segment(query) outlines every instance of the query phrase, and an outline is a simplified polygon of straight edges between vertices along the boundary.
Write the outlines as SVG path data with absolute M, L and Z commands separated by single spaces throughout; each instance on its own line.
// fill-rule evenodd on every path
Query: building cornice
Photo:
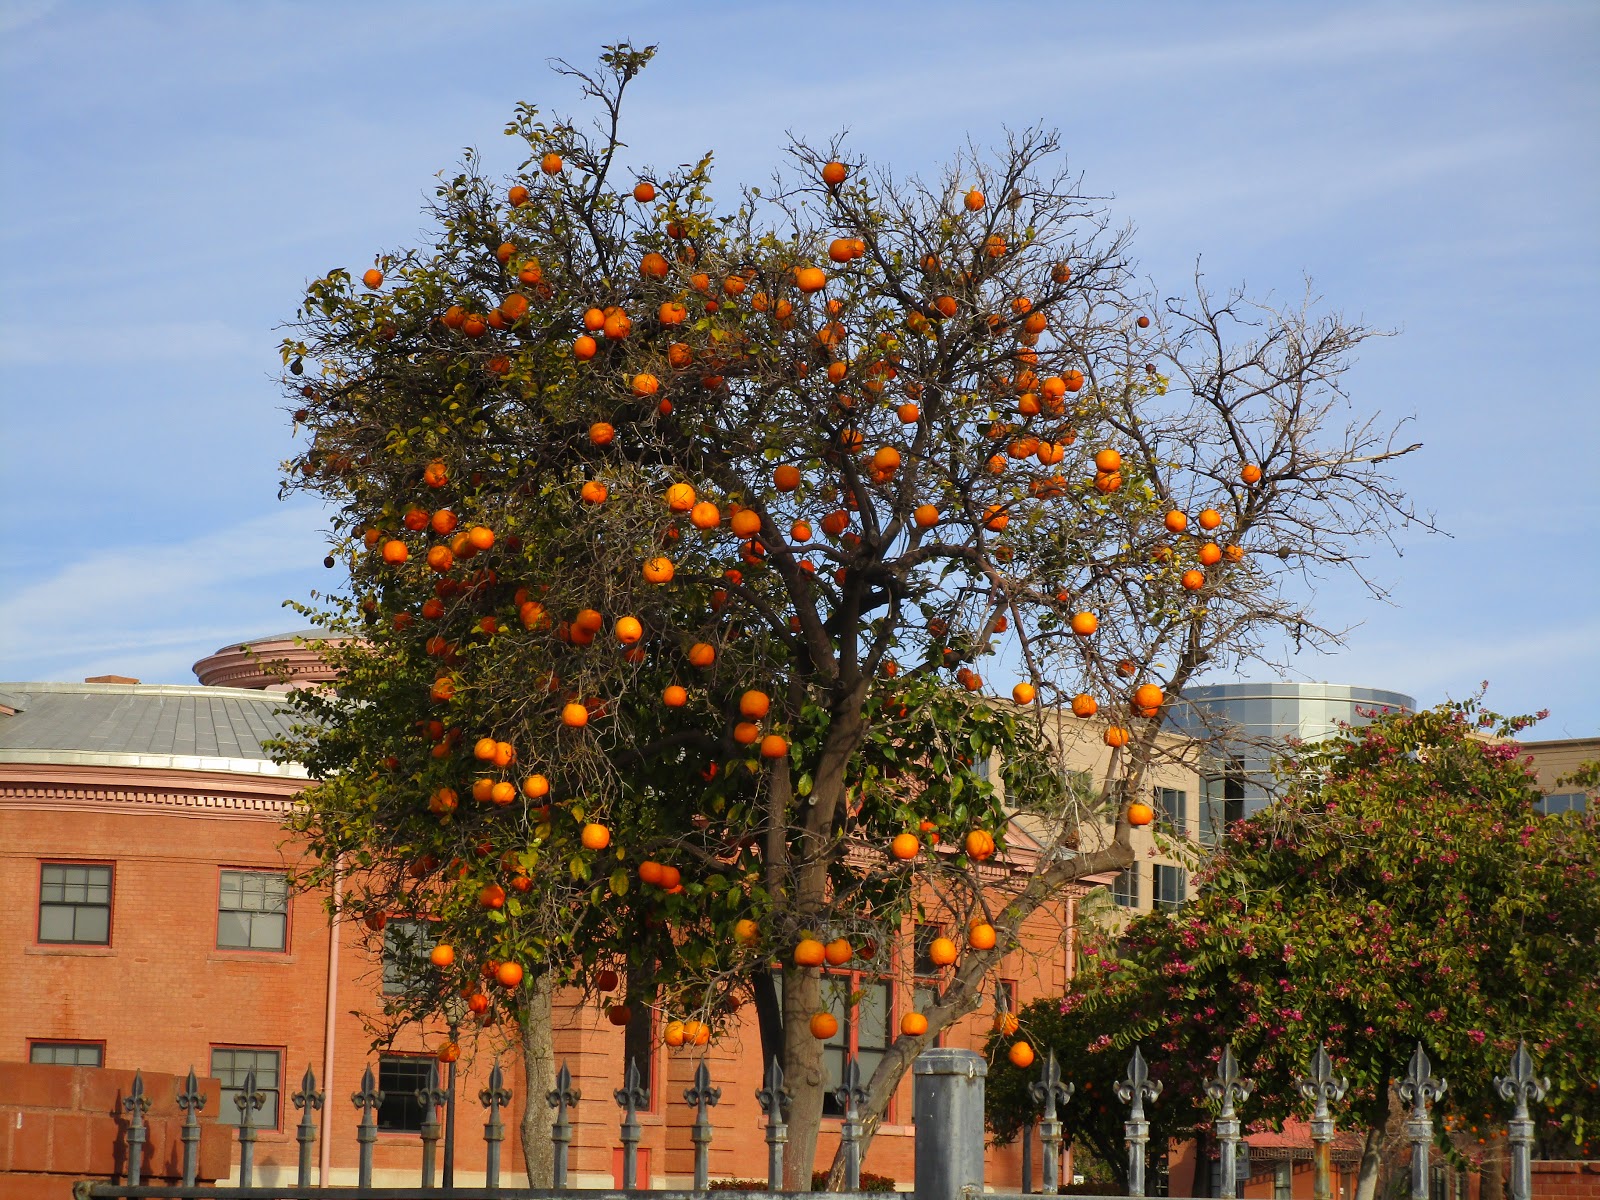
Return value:
M 305 785 L 305 777 L 270 777 L 213 770 L 188 770 L 163 767 L 136 769 L 99 763 L 0 762 L 0 809 L 117 812 L 164 812 L 176 815 L 227 818 L 259 818 L 280 822 L 294 809 L 294 798 Z

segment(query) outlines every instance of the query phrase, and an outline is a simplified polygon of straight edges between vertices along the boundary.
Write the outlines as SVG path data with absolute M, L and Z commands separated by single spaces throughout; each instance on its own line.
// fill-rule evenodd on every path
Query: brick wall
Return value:
M 1532 1166 L 1532 1195 L 1535 1200 L 1600 1200 L 1600 1161 L 1533 1161 Z
M 128 1120 L 121 1103 L 132 1089 L 134 1071 L 0 1061 L 0 1194 L 8 1200 L 69 1200 L 74 1182 L 81 1179 L 121 1179 L 127 1168 L 124 1136 Z M 175 1075 L 148 1072 L 142 1077 L 151 1106 L 146 1116 L 148 1137 L 143 1158 L 144 1183 L 182 1183 L 182 1113 L 175 1100 L 182 1081 Z M 219 1092 L 215 1079 L 200 1081 L 207 1101 L 201 1115 L 198 1179 L 210 1182 L 228 1174 L 228 1132 L 208 1118 L 218 1110 Z

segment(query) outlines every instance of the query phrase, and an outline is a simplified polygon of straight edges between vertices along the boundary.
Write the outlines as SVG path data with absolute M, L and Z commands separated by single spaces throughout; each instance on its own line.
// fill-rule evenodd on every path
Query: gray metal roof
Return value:
M 92 764 L 223 771 L 304 777 L 301 768 L 271 763 L 262 742 L 287 735 L 293 721 L 281 693 L 199 686 L 41 683 L 0 683 L 16 714 L 0 716 L 0 762 Z

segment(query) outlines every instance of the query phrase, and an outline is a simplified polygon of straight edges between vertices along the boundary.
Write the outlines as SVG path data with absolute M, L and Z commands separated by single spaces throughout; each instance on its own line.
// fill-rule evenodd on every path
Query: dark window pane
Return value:
M 377 1114 L 377 1125 L 380 1130 L 395 1132 L 420 1132 L 423 1120 L 423 1109 L 415 1094 L 420 1090 L 435 1085 L 435 1060 L 427 1057 L 384 1055 L 380 1057 L 378 1087 L 384 1097 Z
M 241 1123 L 242 1113 L 238 1098 L 243 1097 L 247 1074 L 254 1069 L 256 1091 L 263 1096 L 262 1106 L 254 1111 L 253 1120 L 257 1128 L 277 1128 L 279 1121 L 279 1053 L 274 1050 L 227 1048 L 212 1050 L 211 1074 L 221 1083 L 221 1101 L 216 1119 L 219 1123 L 237 1126 Z
M 287 881 L 281 874 L 265 872 L 222 871 L 220 878 L 219 895 L 218 948 L 283 951 L 286 945 Z
M 97 1067 L 102 1066 L 103 1048 L 97 1044 L 75 1043 L 33 1043 L 30 1048 L 29 1062 L 36 1064 L 46 1064 Z
M 39 941 L 56 943 L 107 944 L 109 940 L 109 913 L 112 869 L 108 866 L 41 863 L 39 926 Z
M 1119 871 L 1113 886 L 1113 898 L 1116 904 L 1123 907 L 1138 908 L 1141 900 L 1139 870 L 1139 865 L 1135 863 Z
M 428 923 L 414 921 L 392 920 L 385 926 L 382 959 L 383 992 L 387 995 L 402 994 L 424 975 L 431 946 Z

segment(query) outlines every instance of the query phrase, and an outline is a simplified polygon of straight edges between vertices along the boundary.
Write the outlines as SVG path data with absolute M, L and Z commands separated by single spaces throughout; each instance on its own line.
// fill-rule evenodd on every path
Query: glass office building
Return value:
M 1289 738 L 1316 742 L 1336 732 L 1341 725 L 1362 725 L 1376 712 L 1416 709 L 1412 696 L 1380 689 L 1320 683 L 1227 684 L 1189 688 L 1173 707 L 1170 718 L 1177 731 L 1193 737 L 1218 739 L 1203 769 L 1199 837 L 1204 844 L 1214 842 L 1227 822 L 1254 814 L 1270 802 L 1278 785 L 1272 773 L 1272 761 L 1286 752 Z

